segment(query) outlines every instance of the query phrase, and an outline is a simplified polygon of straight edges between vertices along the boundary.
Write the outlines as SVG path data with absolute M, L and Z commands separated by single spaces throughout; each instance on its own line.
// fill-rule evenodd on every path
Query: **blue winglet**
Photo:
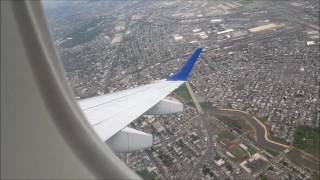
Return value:
M 195 63 L 200 55 L 202 48 L 197 48 L 190 58 L 188 60 L 182 67 L 181 69 L 174 74 L 168 77 L 167 80 L 170 81 L 185 81 L 187 80 L 190 73 Z

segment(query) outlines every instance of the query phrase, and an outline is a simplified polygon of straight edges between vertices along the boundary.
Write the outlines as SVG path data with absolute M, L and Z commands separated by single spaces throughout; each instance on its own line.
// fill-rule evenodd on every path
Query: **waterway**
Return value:
M 285 150 L 290 148 L 290 146 L 274 141 L 270 139 L 269 138 L 269 134 L 268 130 L 264 124 L 259 120 L 255 117 L 245 112 L 237 110 L 231 109 L 220 109 L 215 111 L 219 111 L 219 115 L 225 113 L 227 117 L 228 116 L 233 115 L 236 117 L 240 118 L 247 121 L 251 124 L 255 131 L 256 140 L 258 144 L 262 147 L 266 149 L 277 150 L 275 151 L 281 152 Z M 287 157 L 290 159 L 295 163 L 303 167 L 313 170 L 317 172 L 318 171 L 320 166 L 320 162 L 311 157 L 301 150 L 294 149 L 295 155 L 293 156 L 297 156 L 293 159 L 292 157 Z

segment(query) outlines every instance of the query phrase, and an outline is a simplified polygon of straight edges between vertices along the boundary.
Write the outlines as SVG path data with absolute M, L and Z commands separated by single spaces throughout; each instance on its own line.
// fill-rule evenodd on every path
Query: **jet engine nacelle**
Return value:
M 164 99 L 162 100 L 146 112 L 145 115 L 159 115 L 175 113 L 182 112 L 183 110 L 183 104 L 177 100 L 173 99 Z
M 127 127 L 122 130 L 106 141 L 106 142 L 113 151 L 118 153 L 122 153 L 135 151 L 150 147 L 153 145 L 153 136 L 150 134 Z

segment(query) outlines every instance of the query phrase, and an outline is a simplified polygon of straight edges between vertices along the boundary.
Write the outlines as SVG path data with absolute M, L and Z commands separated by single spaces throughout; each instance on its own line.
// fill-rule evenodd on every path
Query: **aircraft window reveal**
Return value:
M 178 1 L 116 1 L 43 1 L 44 8 L 53 39 L 66 71 L 66 77 L 88 121 L 102 141 L 106 142 L 127 165 L 145 179 L 289 179 L 319 179 L 320 156 L 319 90 L 319 2 L 314 0 L 300 1 L 263 1 L 243 0 L 219 1 Z

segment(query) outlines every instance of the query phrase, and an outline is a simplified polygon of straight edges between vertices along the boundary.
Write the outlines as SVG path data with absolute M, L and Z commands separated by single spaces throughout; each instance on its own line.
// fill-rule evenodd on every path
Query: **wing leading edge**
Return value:
M 78 102 L 84 114 L 91 125 L 102 141 L 106 141 L 122 130 L 133 121 L 142 115 L 162 100 L 186 81 L 192 69 L 200 54 L 202 49 L 198 48 L 182 67 L 182 68 L 173 75 L 166 79 L 161 80 L 157 82 L 126 90 L 100 96 L 79 100 Z

